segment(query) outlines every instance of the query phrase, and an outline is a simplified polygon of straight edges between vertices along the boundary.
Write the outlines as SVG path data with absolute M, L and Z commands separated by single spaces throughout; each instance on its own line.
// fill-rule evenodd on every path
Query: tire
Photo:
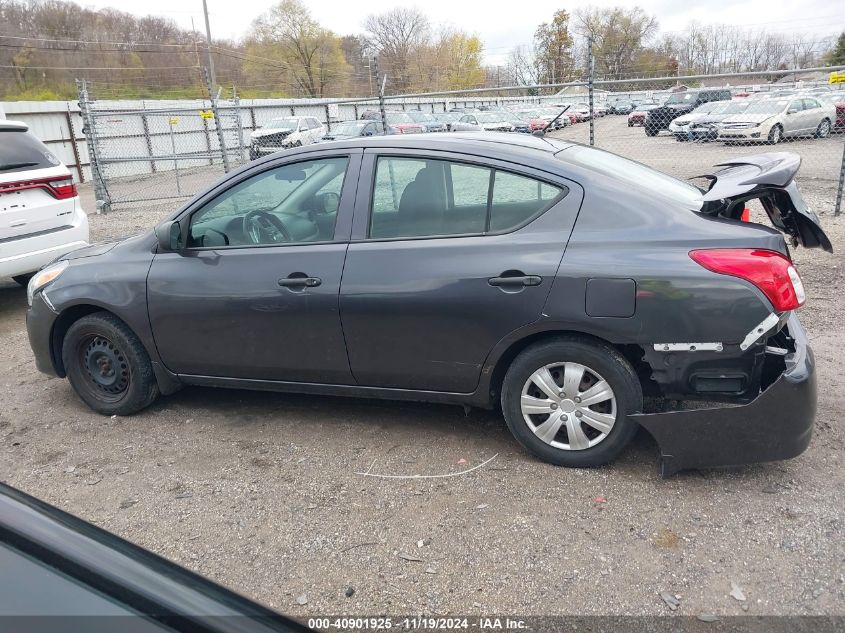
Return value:
M 633 123 L 629 121 L 628 124 L 628 126 L 629 128 L 634 126 L 634 124 Z
M 62 349 L 62 360 L 70 383 L 79 398 L 95 412 L 105 415 L 131 415 L 147 407 L 159 397 L 159 390 L 147 352 L 132 330 L 116 316 L 106 312 L 98 312 L 83 317 L 71 325 L 64 338 Z
M 659 130 L 650 126 L 644 126 L 646 136 L 652 137 L 656 136 L 659 132 Z
M 782 134 L 783 132 L 782 128 L 778 123 L 771 128 L 767 138 L 767 143 L 773 145 L 778 144 L 783 138 Z
M 12 277 L 12 279 L 22 287 L 26 288 L 29 282 L 35 273 L 30 273 L 26 274 L 18 275 Z
M 826 138 L 830 136 L 831 130 L 831 122 L 827 119 L 823 119 L 820 123 L 814 134 L 814 138 Z
M 615 459 L 633 437 L 639 425 L 627 416 L 642 410 L 643 398 L 639 378 L 625 358 L 608 345 L 570 336 L 561 336 L 528 347 L 516 357 L 507 370 L 502 387 L 501 404 L 506 423 L 517 441 L 539 459 L 555 465 L 571 467 L 593 467 L 603 465 Z M 580 368 L 584 371 L 576 392 L 582 394 L 602 380 L 609 386 L 612 398 L 585 405 L 575 403 L 571 393 L 565 398 L 552 398 L 534 382 L 534 373 L 547 368 L 556 388 L 564 389 L 564 375 L 572 368 L 575 377 Z M 549 408 L 549 413 L 532 414 L 523 411 L 523 393 L 537 403 L 539 409 Z M 587 423 L 585 419 L 590 413 L 603 415 L 604 433 Z M 552 421 L 552 426 L 545 427 L 552 432 L 543 439 L 537 434 L 543 432 L 542 423 Z M 580 429 L 576 437 L 570 439 L 570 433 Z M 551 420 L 557 415 L 565 420 Z

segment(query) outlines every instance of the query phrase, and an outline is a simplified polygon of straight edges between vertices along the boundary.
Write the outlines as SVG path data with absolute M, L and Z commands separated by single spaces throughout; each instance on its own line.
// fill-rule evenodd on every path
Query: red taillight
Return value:
M 0 193 L 4 193 L 32 189 L 45 189 L 50 195 L 59 200 L 69 199 L 77 196 L 77 190 L 71 176 L 61 176 L 63 177 L 42 178 L 6 183 L 0 183 Z
M 746 207 L 745 209 L 744 207 L 740 220 L 744 222 L 750 222 L 750 209 Z
M 779 252 L 759 249 L 709 249 L 690 251 L 689 256 L 700 265 L 714 272 L 737 277 L 749 281 L 762 291 L 778 312 L 793 310 L 803 305 L 805 298 L 805 291 L 800 277 L 789 259 Z

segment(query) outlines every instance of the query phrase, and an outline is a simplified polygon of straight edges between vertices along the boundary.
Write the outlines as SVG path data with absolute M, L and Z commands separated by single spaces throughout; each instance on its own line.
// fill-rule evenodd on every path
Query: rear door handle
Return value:
M 322 283 L 321 279 L 316 277 L 289 277 L 285 278 L 278 279 L 278 285 L 282 287 L 295 288 L 317 287 Z
M 491 286 L 504 287 L 529 286 L 536 286 L 540 285 L 542 281 L 542 277 L 534 275 L 524 275 L 522 276 L 518 276 L 494 277 L 489 279 L 488 282 Z

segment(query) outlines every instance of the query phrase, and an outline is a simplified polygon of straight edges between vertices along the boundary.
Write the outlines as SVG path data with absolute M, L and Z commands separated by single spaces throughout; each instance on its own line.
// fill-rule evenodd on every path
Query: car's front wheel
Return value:
M 657 135 L 659 131 L 658 129 L 648 125 L 645 125 L 645 134 L 650 137 L 653 137 Z
M 601 465 L 614 460 L 635 434 L 638 425 L 628 415 L 642 410 L 643 397 L 640 382 L 629 362 L 610 346 L 573 337 L 563 336 L 525 348 L 514 360 L 505 375 L 501 399 L 503 412 L 509 428 L 518 441 L 535 456 L 552 464 L 573 467 L 592 467 Z
M 776 123 L 770 130 L 768 134 L 767 141 L 768 143 L 773 145 L 779 143 L 782 138 L 782 129 L 780 125 Z
M 98 312 L 84 317 L 73 323 L 65 335 L 62 350 L 62 360 L 71 386 L 83 402 L 96 412 L 106 415 L 130 415 L 152 404 L 160 394 L 148 354 L 139 340 L 128 326 L 114 315 L 104 312 Z

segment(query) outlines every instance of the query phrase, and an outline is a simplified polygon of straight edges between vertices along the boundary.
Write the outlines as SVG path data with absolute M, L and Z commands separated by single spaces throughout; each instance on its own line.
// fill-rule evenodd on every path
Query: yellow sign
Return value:
M 832 72 L 829 77 L 829 84 L 845 83 L 845 72 Z
M 179 121 L 178 117 L 171 117 L 169 120 L 169 124 L 172 126 L 178 125 Z
M 212 119 L 214 118 L 214 114 L 212 110 L 200 110 L 200 115 L 202 119 Z

